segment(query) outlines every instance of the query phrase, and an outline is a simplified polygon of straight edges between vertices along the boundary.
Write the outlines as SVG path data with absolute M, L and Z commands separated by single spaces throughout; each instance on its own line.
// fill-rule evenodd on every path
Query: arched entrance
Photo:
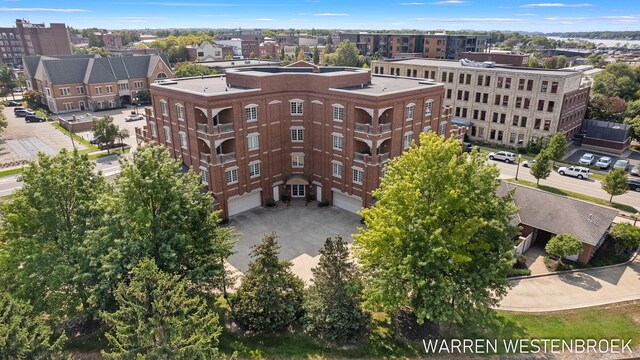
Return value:
M 287 191 L 292 198 L 306 198 L 307 196 L 308 189 L 309 184 L 309 180 L 306 176 L 302 175 L 293 175 L 286 181 Z

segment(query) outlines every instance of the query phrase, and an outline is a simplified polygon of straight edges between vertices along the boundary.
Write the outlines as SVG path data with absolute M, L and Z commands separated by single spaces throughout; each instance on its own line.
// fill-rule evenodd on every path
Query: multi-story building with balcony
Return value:
M 373 202 L 372 191 L 377 187 L 384 172 L 384 165 L 389 159 L 399 155 L 418 139 L 420 132 L 435 131 L 446 136 L 460 136 L 450 121 L 450 109 L 443 109 L 443 85 L 421 79 L 397 78 L 379 75 L 372 76 L 370 71 L 356 68 L 320 67 L 304 62 L 298 62 L 286 67 L 259 67 L 227 70 L 227 75 L 166 80 L 151 85 L 153 108 L 148 110 L 147 125 L 136 130 L 137 140 L 157 142 L 167 147 L 175 158 L 201 175 L 203 181 L 216 199 L 215 204 L 227 217 L 260 205 L 271 199 L 280 200 L 284 194 L 294 199 L 310 197 L 353 212 Z
M 16 27 L 4 27 L 0 29 L 0 61 L 3 63 L 13 65 L 18 65 L 22 63 L 23 50 L 22 46 L 22 42 L 20 36 L 17 32 Z
M 476 140 L 482 140 L 517 147 L 533 143 L 559 132 L 570 138 L 579 131 L 587 109 L 590 88 L 581 84 L 582 73 L 576 71 L 505 67 L 467 61 L 454 61 L 423 59 L 409 59 L 394 61 L 374 61 L 371 68 L 374 74 L 384 74 L 396 76 L 433 79 L 444 84 L 445 89 L 444 104 L 453 108 L 454 122 L 468 127 L 467 135 Z
M 63 113 L 77 111 L 108 109 L 118 107 L 122 104 L 131 104 L 137 102 L 138 92 L 149 89 L 149 84 L 158 79 L 172 78 L 173 74 L 166 56 L 162 55 L 140 55 L 104 58 L 94 55 L 82 55 L 53 57 L 43 56 L 27 56 L 23 58 L 27 90 L 37 90 L 40 94 L 42 103 L 48 106 L 49 110 L 54 113 Z
M 340 41 L 347 40 L 354 42 L 362 55 L 370 55 L 377 53 L 381 56 L 386 58 L 419 57 L 446 59 L 459 59 L 462 52 L 482 52 L 487 49 L 489 36 L 485 35 L 458 35 L 436 34 L 408 34 L 386 33 L 340 33 Z

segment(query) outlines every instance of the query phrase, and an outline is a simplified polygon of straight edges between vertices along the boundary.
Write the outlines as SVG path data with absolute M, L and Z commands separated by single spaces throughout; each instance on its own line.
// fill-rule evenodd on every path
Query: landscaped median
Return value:
M 53 126 L 66 135 L 71 137 L 80 143 L 86 146 L 88 148 L 85 150 L 81 150 L 81 153 L 88 153 L 96 151 L 100 150 L 99 149 L 99 148 L 80 136 L 72 133 L 67 130 L 58 123 L 53 121 L 52 126 Z
M 611 203 L 606 200 L 584 194 L 561 189 L 545 185 L 536 185 L 536 183 L 531 181 L 510 178 L 503 181 L 505 181 L 538 189 L 552 193 L 569 197 L 585 201 L 604 206 L 612 207 L 616 209 L 634 214 L 638 212 L 635 208 L 629 205 L 618 203 Z

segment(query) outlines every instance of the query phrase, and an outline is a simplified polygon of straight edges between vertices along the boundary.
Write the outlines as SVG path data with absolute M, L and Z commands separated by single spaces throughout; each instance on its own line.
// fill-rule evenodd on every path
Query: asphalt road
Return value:
M 585 179 L 581 180 L 573 177 L 559 175 L 555 170 L 547 179 L 540 180 L 540 184 L 554 187 L 565 190 L 576 192 L 603 199 L 608 201 L 610 197 L 601 187 L 601 181 L 593 179 Z M 640 192 L 629 191 L 628 193 L 613 198 L 614 202 L 625 204 L 640 209 Z M 501 178 L 505 179 L 510 178 L 515 178 L 516 173 L 518 166 L 513 163 L 507 164 L 503 162 L 489 160 L 489 162 L 495 164 L 501 172 Z M 536 182 L 536 180 L 530 173 L 530 169 L 520 166 L 518 173 L 518 179 Z

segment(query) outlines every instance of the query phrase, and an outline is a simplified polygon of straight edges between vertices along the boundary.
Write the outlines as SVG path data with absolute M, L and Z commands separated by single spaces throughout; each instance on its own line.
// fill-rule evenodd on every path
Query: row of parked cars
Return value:
M 590 153 L 586 153 L 579 159 L 579 163 L 583 165 L 590 166 L 594 165 L 602 170 L 606 170 L 610 167 L 612 163 L 612 158 L 605 156 L 600 157 L 596 162 L 596 156 Z M 626 172 L 630 168 L 630 164 L 628 160 L 622 159 L 618 159 L 613 165 L 612 169 L 624 168 Z M 635 175 L 638 175 L 636 166 L 636 171 Z

